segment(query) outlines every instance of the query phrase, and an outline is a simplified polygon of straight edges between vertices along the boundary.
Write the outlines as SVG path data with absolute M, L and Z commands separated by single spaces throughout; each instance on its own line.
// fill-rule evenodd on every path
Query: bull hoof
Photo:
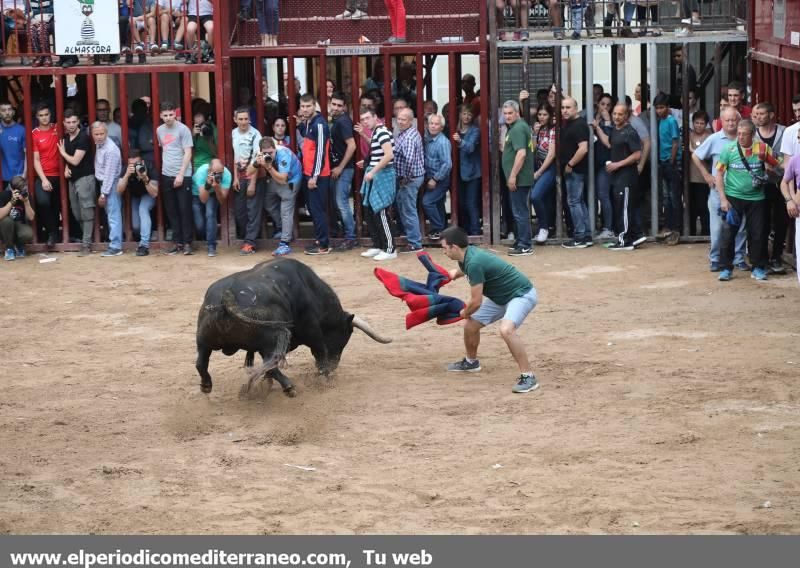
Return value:
M 211 392 L 212 390 L 212 384 L 201 384 L 201 392 L 206 393 L 206 394 Z
M 286 396 L 292 398 L 297 397 L 297 392 L 296 390 L 293 386 L 288 388 L 283 391 Z

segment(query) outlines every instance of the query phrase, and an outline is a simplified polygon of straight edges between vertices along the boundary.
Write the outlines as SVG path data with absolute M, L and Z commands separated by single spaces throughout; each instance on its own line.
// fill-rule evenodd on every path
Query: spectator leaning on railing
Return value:
M 58 237 L 58 232 L 61 184 L 58 145 L 59 140 L 55 125 L 51 123 L 51 112 L 45 103 L 39 103 L 36 107 L 36 117 L 39 125 L 33 129 L 31 134 L 33 141 L 33 164 L 36 175 L 35 194 L 36 207 L 47 235 L 47 248 L 53 247 Z
M 35 219 L 35 212 L 29 201 L 29 194 L 25 178 L 21 176 L 17 176 L 12 179 L 8 188 L 0 192 L 0 236 L 6 248 L 5 253 L 5 261 L 11 261 L 25 256 L 24 245 L 33 242 L 33 231 L 29 223 Z
M 121 156 L 119 148 L 109 139 L 106 125 L 102 122 L 96 120 L 91 127 L 91 132 L 95 145 L 95 157 L 94 174 L 100 187 L 100 194 L 97 205 L 105 208 L 107 214 L 109 234 L 109 244 L 107 250 L 100 256 L 107 257 L 123 255 L 122 244 L 123 229 L 122 222 L 122 195 L 119 189 L 118 184 L 121 172 Z
M 68 183 L 69 199 L 73 215 L 80 224 L 82 232 L 81 248 L 78 256 L 87 256 L 90 252 L 94 226 L 95 210 L 95 185 L 93 163 L 91 155 L 91 138 L 79 128 L 79 117 L 71 110 L 65 110 L 64 115 L 64 127 L 65 135 L 58 145 L 59 151 L 66 164 L 65 169 L 65 177 Z
M 397 211 L 406 235 L 407 245 L 398 251 L 402 253 L 415 253 L 422 250 L 422 236 L 420 230 L 420 222 L 417 207 L 419 190 L 424 180 L 425 171 L 423 142 L 419 132 L 416 128 L 413 111 L 409 108 L 403 108 L 397 114 L 398 131 L 394 147 L 394 162 L 398 185 L 396 200 Z
M 432 240 L 438 240 L 441 232 L 446 227 L 445 197 L 450 188 L 450 175 L 452 168 L 451 145 L 449 139 L 441 133 L 444 128 L 444 118 L 439 114 L 431 114 L 427 120 L 428 132 L 425 138 L 425 175 L 426 179 L 422 201 L 423 210 L 430 223 L 431 230 L 427 237 Z
M 191 132 L 188 127 L 176 119 L 176 105 L 170 101 L 163 101 L 160 106 L 160 117 L 164 123 L 157 128 L 157 140 L 162 149 L 162 167 L 160 185 L 164 205 L 172 232 L 172 238 L 174 245 L 167 250 L 167 254 L 174 255 L 181 252 L 185 255 L 192 255 L 193 223 L 191 182 L 192 168 L 191 162 L 193 143 Z
M 460 109 L 459 120 L 456 131 L 452 136 L 454 143 L 459 147 L 459 209 L 460 223 L 471 236 L 480 235 L 481 201 L 481 166 L 480 131 L 474 123 L 474 116 L 472 108 L 469 104 L 463 104 Z

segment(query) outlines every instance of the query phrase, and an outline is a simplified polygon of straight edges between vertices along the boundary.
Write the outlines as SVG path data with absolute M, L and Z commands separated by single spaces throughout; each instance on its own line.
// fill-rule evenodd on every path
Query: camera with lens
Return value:
M 265 165 L 266 166 L 271 165 L 273 161 L 273 158 L 271 154 L 267 152 L 262 152 L 259 156 Z
M 212 172 L 212 177 L 215 184 L 220 184 L 222 180 L 223 175 L 222 172 Z
M 200 135 L 203 137 L 211 137 L 213 134 L 213 130 L 212 126 L 207 123 L 203 123 L 203 124 L 199 126 Z
M 29 193 L 27 187 L 23 186 L 17 190 L 19 194 L 21 199 L 26 199 L 29 197 Z
M 146 165 L 143 161 L 139 161 L 134 164 L 135 173 L 139 176 L 141 177 L 146 175 L 147 173 L 147 169 Z

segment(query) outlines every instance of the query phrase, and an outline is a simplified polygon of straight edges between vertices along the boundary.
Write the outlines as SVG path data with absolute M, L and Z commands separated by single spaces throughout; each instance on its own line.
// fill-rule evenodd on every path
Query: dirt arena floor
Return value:
M 241 257 L 232 249 L 217 257 L 77 258 L 75 254 L 56 254 L 56 262 L 40 263 L 40 255 L 0 265 L 0 323 L 4 344 L 0 407 L 0 533 L 800 533 L 800 290 L 794 273 L 759 284 L 740 271 L 732 282 L 722 285 L 706 270 L 705 245 L 649 246 L 634 253 L 613 253 L 598 247 L 584 251 L 545 247 L 515 263 L 535 280 L 541 303 L 522 328 L 542 388 L 525 396 L 510 393 L 517 372 L 495 328 L 485 332 L 481 348 L 482 373 L 465 376 L 444 372 L 445 363 L 462 358 L 461 325 L 404 328 L 405 308 L 372 277 L 373 262 L 352 253 L 304 259 L 336 289 L 345 307 L 395 339 L 386 347 L 356 332 L 332 381 L 315 377 L 311 355 L 304 347 L 289 355 L 288 373 L 299 387 L 297 399 L 261 387 L 242 399 L 244 354 L 212 356 L 213 394 L 201 395 L 194 365 L 196 316 L 206 287 L 217 278 L 251 266 L 267 256 Z M 385 265 L 401 274 L 422 279 L 425 272 L 414 256 Z M 445 289 L 466 298 L 467 284 L 461 280 Z M 437 248 L 433 258 L 452 266 Z

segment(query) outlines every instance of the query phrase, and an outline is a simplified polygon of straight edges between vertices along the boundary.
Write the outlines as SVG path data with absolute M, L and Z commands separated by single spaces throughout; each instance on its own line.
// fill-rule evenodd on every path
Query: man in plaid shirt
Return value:
M 394 164 L 398 181 L 398 190 L 396 200 L 398 212 L 406 237 L 408 244 L 398 250 L 402 253 L 415 253 L 422 250 L 422 241 L 417 206 L 418 193 L 424 179 L 425 172 L 424 165 L 424 150 L 421 136 L 414 126 L 414 112 L 409 108 L 404 108 L 397 114 L 397 124 L 399 132 L 395 140 Z

